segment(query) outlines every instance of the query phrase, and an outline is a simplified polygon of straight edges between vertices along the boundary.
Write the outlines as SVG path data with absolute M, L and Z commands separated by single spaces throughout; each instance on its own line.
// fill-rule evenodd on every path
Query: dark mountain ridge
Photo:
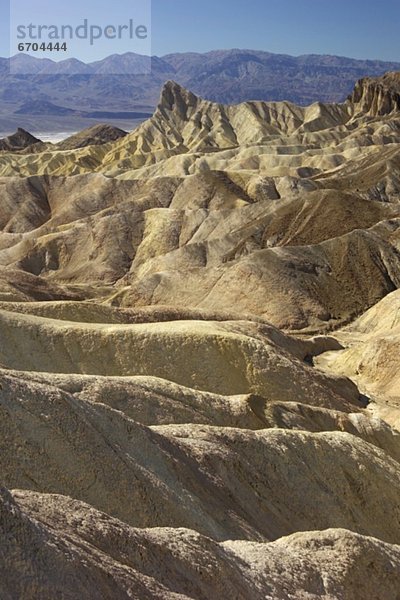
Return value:
M 165 80 L 172 79 L 206 99 L 227 104 L 234 104 L 250 100 L 279 101 L 288 100 L 300 105 L 307 105 L 314 102 L 342 102 L 351 93 L 357 80 L 366 77 L 378 77 L 389 71 L 400 70 L 400 63 L 356 59 L 334 56 L 306 55 L 297 57 L 260 51 L 233 49 L 212 51 L 204 54 L 194 53 L 180 53 L 157 57 L 146 57 L 131 53 L 110 56 L 87 65 L 75 59 L 57 62 L 21 54 L 8 59 L 0 59 L 0 130 L 15 129 L 18 125 L 33 129 L 30 115 L 34 115 L 41 131 L 45 125 L 45 118 L 51 115 L 52 130 L 59 122 L 61 127 L 77 129 L 95 124 L 97 110 L 107 115 L 107 121 L 126 129 L 128 123 L 117 123 L 118 119 L 132 120 L 131 128 L 154 110 Z M 85 121 L 76 126 L 77 114 L 84 115 Z M 57 112 L 47 110 L 50 104 L 57 106 Z M 34 113 L 28 109 L 30 105 L 36 107 Z M 21 107 L 26 118 L 21 120 Z M 43 126 L 39 121 L 43 116 Z M 31 74 L 26 75 L 27 67 Z
M 23 150 L 35 144 L 40 143 L 40 140 L 36 138 L 28 132 L 19 127 L 15 133 L 3 139 L 0 139 L 0 151 L 18 151 Z

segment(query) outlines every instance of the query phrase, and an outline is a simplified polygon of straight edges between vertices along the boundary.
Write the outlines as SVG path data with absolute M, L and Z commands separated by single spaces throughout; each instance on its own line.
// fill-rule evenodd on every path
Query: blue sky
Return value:
M 170 52 L 203 51 L 222 48 L 248 48 L 295 55 L 308 53 L 333 54 L 352 57 L 400 61 L 400 0 L 189 0 L 152 0 L 152 54 L 162 55 Z M 53 17 L 83 19 L 89 11 L 89 6 L 93 6 L 94 0 L 11 0 L 16 7 L 19 2 L 26 2 L 32 5 L 37 13 L 51 12 Z M 100 23 L 123 21 L 129 14 L 129 3 L 141 0 L 114 0 L 107 2 L 96 0 L 96 17 Z M 0 0 L 0 56 L 9 55 L 8 30 L 8 0 Z M 136 50 L 129 41 L 117 48 L 114 43 L 109 40 L 97 44 L 96 53 L 103 56 L 118 51 Z M 85 60 L 95 59 L 92 48 L 82 46 L 78 58 Z

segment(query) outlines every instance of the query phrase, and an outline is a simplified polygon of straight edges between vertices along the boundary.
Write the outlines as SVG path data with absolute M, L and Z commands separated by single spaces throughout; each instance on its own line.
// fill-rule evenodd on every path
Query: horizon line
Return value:
M 10 56 L 1 56 L 0 60 L 9 61 L 21 57 L 30 58 L 36 61 L 46 61 L 55 64 L 59 64 L 75 60 L 85 66 L 89 66 L 103 61 L 109 58 L 116 57 L 123 57 L 129 55 L 133 55 L 137 57 L 149 59 L 160 59 L 162 60 L 171 55 L 186 55 L 191 54 L 200 56 L 204 56 L 212 53 L 237 51 L 242 52 L 260 53 L 275 56 L 283 56 L 298 59 L 305 57 L 320 57 L 344 59 L 360 62 L 375 62 L 395 64 L 400 65 L 400 60 L 387 60 L 379 58 L 372 59 L 370 58 L 355 58 L 350 56 L 325 53 L 309 53 L 296 55 L 279 52 L 273 52 L 266 50 L 232 47 L 234 48 L 217 48 L 203 52 L 195 51 L 184 51 L 170 52 L 164 55 L 150 54 L 140 54 L 135 52 L 129 51 L 122 53 L 115 53 L 106 55 L 102 58 L 93 61 L 87 62 L 81 59 L 74 57 L 56 60 L 46 57 L 37 57 L 25 52 L 19 52 Z

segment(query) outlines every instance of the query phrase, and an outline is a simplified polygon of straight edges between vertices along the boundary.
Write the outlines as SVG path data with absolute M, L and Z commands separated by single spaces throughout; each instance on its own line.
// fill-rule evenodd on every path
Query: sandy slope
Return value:
M 218 543 L 191 530 L 179 528 L 134 529 L 82 503 L 63 497 L 16 491 L 11 494 L 5 490 L 1 492 L 0 521 L 3 535 L 12 535 L 5 560 L 1 565 L 3 597 L 7 600 L 17 594 L 22 597 L 94 598 L 180 599 L 222 597 L 265 599 L 281 598 L 318 599 L 374 597 L 378 600 L 396 597 L 398 587 L 396 564 L 400 559 L 400 547 L 341 529 L 293 535 L 273 543 L 237 542 Z M 11 569 L 10 555 L 20 562 L 32 576 L 20 577 Z M 32 549 L 41 547 L 40 553 L 25 554 L 25 539 L 31 539 Z

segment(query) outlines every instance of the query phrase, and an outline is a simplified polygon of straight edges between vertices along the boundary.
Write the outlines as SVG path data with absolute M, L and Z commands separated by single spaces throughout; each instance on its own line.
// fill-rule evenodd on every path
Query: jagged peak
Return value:
M 37 138 L 24 129 L 19 127 L 15 133 L 3 139 L 0 139 L 0 150 L 21 150 L 26 148 L 41 141 Z
M 19 137 L 23 137 L 30 140 L 40 141 L 31 134 L 31 133 L 24 129 L 20 127 L 18 127 L 16 132 L 8 137 L 7 139 L 10 139 L 19 136 Z
M 355 114 L 359 113 L 368 114 L 371 116 L 383 116 L 391 113 L 400 111 L 400 72 L 389 72 L 381 77 L 375 78 L 368 77 L 360 79 L 356 84 L 353 92 L 348 99 L 354 110 Z
M 162 90 L 158 107 L 159 109 L 171 111 L 177 111 L 186 115 L 189 108 L 195 107 L 198 103 L 200 99 L 194 94 L 176 82 L 169 79 L 164 85 Z

